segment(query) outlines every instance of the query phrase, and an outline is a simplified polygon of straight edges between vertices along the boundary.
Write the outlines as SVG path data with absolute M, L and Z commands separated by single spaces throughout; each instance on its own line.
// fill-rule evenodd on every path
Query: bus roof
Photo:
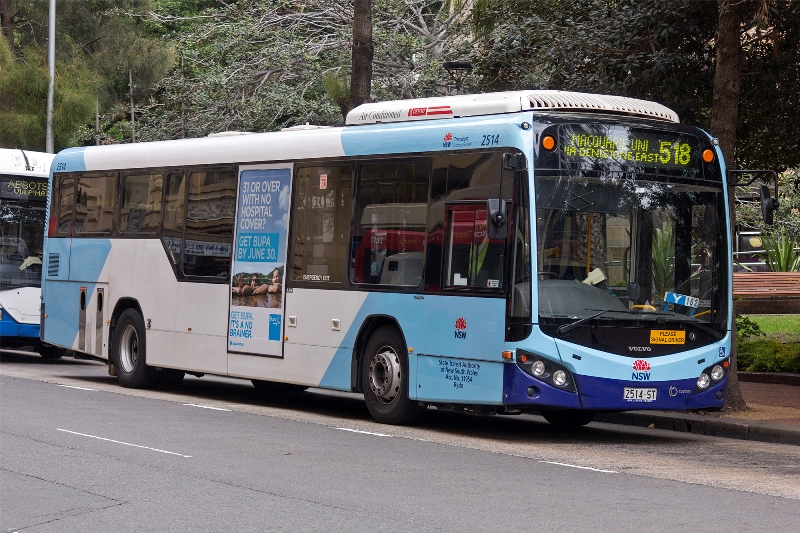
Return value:
M 518 91 L 391 101 L 362 104 L 349 112 L 346 121 L 346 125 L 357 125 L 425 120 L 436 120 L 463 117 L 509 113 L 532 110 L 589 111 L 615 113 L 674 122 L 680 122 L 676 112 L 658 103 L 625 97 L 551 90 Z
M 17 149 L 6 149 L 0 148 L 0 172 L 9 174 L 26 175 L 47 176 L 49 172 L 51 163 L 56 154 L 54 154 Z

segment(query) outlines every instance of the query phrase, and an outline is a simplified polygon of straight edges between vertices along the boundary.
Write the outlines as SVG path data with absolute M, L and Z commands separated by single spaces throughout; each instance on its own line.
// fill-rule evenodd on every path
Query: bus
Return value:
M 428 407 L 501 414 L 539 413 L 554 425 L 581 426 L 603 411 L 722 408 L 730 363 L 732 307 L 730 227 L 725 164 L 717 141 L 703 130 L 680 124 L 676 113 L 660 104 L 623 97 L 544 90 L 534 90 L 368 103 L 351 110 L 343 127 L 299 126 L 276 132 L 67 149 L 53 160 L 43 280 L 42 340 L 106 362 L 123 387 L 154 387 L 179 384 L 185 373 L 249 378 L 257 388 L 273 393 L 314 387 L 362 393 L 372 418 L 387 424 L 408 424 Z
M 62 349 L 40 343 L 40 293 L 44 231 L 50 163 L 55 155 L 18 149 L 0 149 L 0 349 L 35 348 L 44 358 L 59 358 L 65 353 Z

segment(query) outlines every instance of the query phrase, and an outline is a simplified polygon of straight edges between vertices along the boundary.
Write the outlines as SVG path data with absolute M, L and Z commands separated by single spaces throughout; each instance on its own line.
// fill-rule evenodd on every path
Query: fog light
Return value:
M 553 374 L 553 381 L 556 386 L 562 387 L 566 385 L 568 380 L 567 379 L 567 375 L 565 371 L 561 370 L 556 370 Z
M 716 365 L 712 368 L 711 372 L 711 376 L 712 380 L 717 381 L 721 380 L 724 376 L 724 370 L 721 365 Z
M 706 389 L 709 385 L 710 383 L 710 379 L 708 375 L 704 373 L 703 372 L 699 378 L 698 377 L 697 383 L 697 387 L 702 390 L 702 389 Z
M 537 377 L 541 377 L 545 372 L 546 368 L 544 362 L 540 360 L 536 360 L 531 367 L 531 373 Z

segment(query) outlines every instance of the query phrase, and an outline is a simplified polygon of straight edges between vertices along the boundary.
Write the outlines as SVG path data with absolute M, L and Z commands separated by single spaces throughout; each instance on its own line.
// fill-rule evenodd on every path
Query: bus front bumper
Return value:
M 671 410 L 716 409 L 724 406 L 727 376 L 703 390 L 697 389 L 697 378 L 663 381 L 643 382 L 611 379 L 571 374 L 576 386 L 576 392 L 563 390 L 545 381 L 534 378 L 514 364 L 505 364 L 504 381 L 503 405 L 533 409 L 537 408 L 578 409 L 605 411 L 650 410 Z

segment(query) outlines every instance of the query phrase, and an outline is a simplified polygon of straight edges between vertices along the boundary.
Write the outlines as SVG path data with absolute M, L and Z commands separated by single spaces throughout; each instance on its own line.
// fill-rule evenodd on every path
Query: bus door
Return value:
M 283 357 L 285 318 L 285 284 L 292 164 L 240 166 L 237 199 L 236 228 L 234 238 L 234 255 L 232 260 L 227 352 L 235 353 L 279 357 Z

